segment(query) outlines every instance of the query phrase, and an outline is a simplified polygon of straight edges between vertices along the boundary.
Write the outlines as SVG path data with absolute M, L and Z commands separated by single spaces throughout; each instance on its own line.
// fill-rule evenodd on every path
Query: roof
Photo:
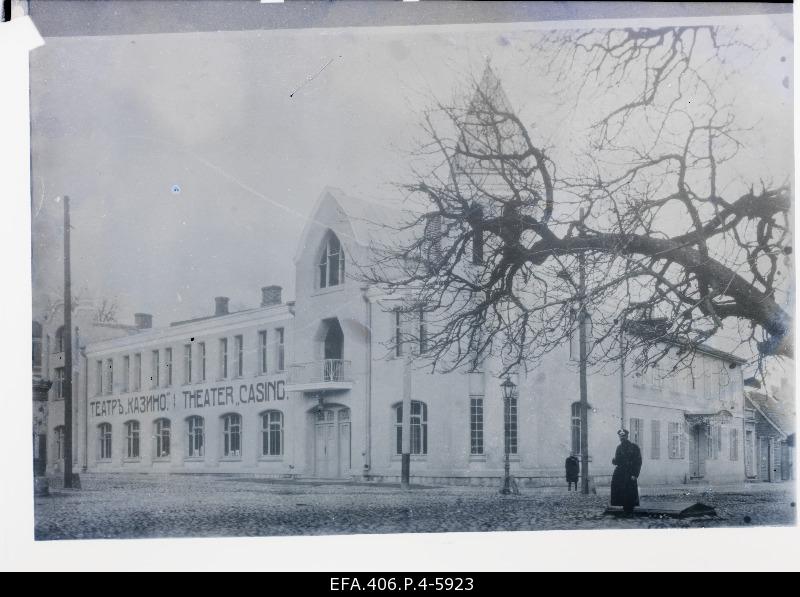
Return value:
M 781 399 L 761 392 L 751 391 L 746 393 L 746 397 L 749 403 L 774 427 L 780 432 L 787 436 L 795 432 L 796 410 L 796 406 L 792 397 Z
M 694 345 L 688 340 L 671 335 L 667 331 L 667 320 L 662 318 L 637 321 L 626 321 L 625 330 L 634 336 L 646 337 L 650 336 L 652 340 L 669 344 L 679 347 L 689 349 L 722 359 L 731 361 L 738 364 L 745 364 L 747 360 L 727 352 L 713 348 L 705 344 Z

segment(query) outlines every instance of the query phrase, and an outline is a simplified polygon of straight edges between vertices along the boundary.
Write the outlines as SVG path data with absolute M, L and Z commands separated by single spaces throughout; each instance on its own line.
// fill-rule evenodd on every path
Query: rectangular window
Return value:
M 173 362 L 172 355 L 172 348 L 165 348 L 165 366 L 166 386 L 168 387 L 172 386 L 173 382 L 172 367 Z
M 233 369 L 235 377 L 243 377 L 243 362 L 244 358 L 243 347 L 243 335 L 236 335 L 234 338 L 234 365 Z
M 516 393 L 508 399 L 504 401 L 505 439 L 505 450 L 510 454 L 518 454 L 518 430 L 517 407 L 517 395 Z
M 278 328 L 275 330 L 277 339 L 276 352 L 276 371 L 284 371 L 285 363 L 285 356 L 284 351 L 285 347 L 284 342 L 284 328 Z
M 669 459 L 685 459 L 685 448 L 683 426 L 681 422 L 669 422 Z
M 139 445 L 140 447 L 140 432 L 139 423 L 135 421 L 126 423 L 126 429 L 127 449 L 126 456 L 130 459 L 138 459 L 140 455 Z
M 133 391 L 139 391 L 141 388 L 142 362 L 142 357 L 141 353 L 136 353 L 134 356 L 133 386 Z
M 158 350 L 152 351 L 151 372 L 151 388 L 158 388 L 160 384 L 160 355 Z
M 730 452 L 729 457 L 731 461 L 738 461 L 739 457 L 738 442 L 738 429 L 734 428 L 731 428 L 730 431 L 729 441 L 730 445 Z
M 262 456 L 281 456 L 283 453 L 283 416 L 281 412 L 277 411 L 268 411 L 262 415 Z
M 484 430 L 483 407 L 483 396 L 472 396 L 470 399 L 470 420 L 471 454 L 476 455 L 482 455 L 484 452 Z
M 194 416 L 189 418 L 187 423 L 188 427 L 188 458 L 202 458 L 204 455 L 204 419 L 198 416 Z
M 110 424 L 104 423 L 99 426 L 99 458 L 102 460 L 110 460 L 112 457 L 112 433 Z
M 219 379 L 226 379 L 228 376 L 228 342 L 227 338 L 221 338 L 219 341 Z
M 105 393 L 108 395 L 113 394 L 113 379 L 114 381 L 113 372 L 113 359 L 107 359 L 106 364 L 106 378 Z
M 54 399 L 59 400 L 64 398 L 64 391 L 65 371 L 65 367 L 59 367 L 55 369 L 55 377 L 53 386 L 54 392 Z
M 184 384 L 191 384 L 193 375 L 192 372 L 192 344 L 184 344 Z
M 103 395 L 103 360 L 97 360 L 96 363 L 95 381 L 96 385 L 96 395 L 98 396 Z
M 428 349 L 428 342 L 427 325 L 424 310 L 420 309 L 419 314 L 419 353 L 424 354 Z
M 155 423 L 155 458 L 169 458 L 170 454 L 171 444 L 170 440 L 171 438 L 171 422 L 167 419 L 158 419 Z
M 121 385 L 121 391 L 126 394 L 129 390 L 130 370 L 130 356 L 126 354 L 123 358 L 123 365 Z
M 651 420 L 651 459 L 656 460 L 660 459 L 660 450 L 661 444 L 660 433 L 661 429 L 659 420 Z
M 642 448 L 644 439 L 643 436 L 643 420 L 636 418 L 630 418 L 630 441 L 640 447 L 640 449 Z
M 268 364 L 267 333 L 266 329 L 258 332 L 258 340 L 259 344 L 258 349 L 259 374 L 266 374 L 268 371 Z
M 238 415 L 232 414 L 223 417 L 223 456 L 229 458 L 236 458 L 241 456 L 241 419 Z
M 403 355 L 403 313 L 398 309 L 394 311 L 394 334 L 395 356 L 399 357 Z
M 205 342 L 201 342 L 198 344 L 199 352 L 199 381 L 206 381 L 206 346 Z

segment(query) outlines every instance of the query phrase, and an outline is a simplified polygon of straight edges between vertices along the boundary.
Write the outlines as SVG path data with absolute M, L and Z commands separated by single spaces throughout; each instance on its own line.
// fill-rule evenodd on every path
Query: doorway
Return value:
M 703 479 L 705 474 L 708 436 L 706 426 L 701 424 L 691 427 L 690 440 L 690 477 L 693 479 Z
M 342 478 L 349 475 L 352 467 L 352 456 L 350 408 L 316 410 L 315 417 L 315 462 L 314 466 L 315 476 L 319 478 Z
M 771 445 L 770 438 L 766 437 L 761 437 L 759 443 L 759 476 L 762 481 L 767 482 L 771 481 L 771 462 L 772 458 L 771 451 Z

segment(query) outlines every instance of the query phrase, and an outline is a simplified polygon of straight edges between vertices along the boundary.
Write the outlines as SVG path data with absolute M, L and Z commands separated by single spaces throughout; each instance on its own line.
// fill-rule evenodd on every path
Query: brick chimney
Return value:
M 152 315 L 147 313 L 135 313 L 134 316 L 135 327 L 141 329 L 148 329 L 152 328 Z
M 262 288 L 262 301 L 261 306 L 264 307 L 282 304 L 282 286 L 271 285 Z
M 225 315 L 229 313 L 228 309 L 229 297 L 215 297 L 215 316 Z

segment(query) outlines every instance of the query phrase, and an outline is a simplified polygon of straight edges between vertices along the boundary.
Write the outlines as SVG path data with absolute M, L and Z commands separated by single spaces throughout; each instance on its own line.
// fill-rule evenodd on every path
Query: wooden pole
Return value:
M 64 210 L 64 332 L 63 337 L 65 358 L 64 393 L 64 487 L 69 489 L 73 487 L 72 454 L 73 436 L 72 421 L 72 388 L 73 384 L 72 351 L 71 288 L 70 253 L 70 229 L 69 196 L 63 196 Z
M 580 300 L 579 317 L 579 325 L 580 361 L 579 365 L 580 385 L 581 424 L 580 433 L 581 455 L 582 494 L 589 494 L 589 464 L 588 441 L 588 399 L 587 376 L 587 343 L 586 324 L 587 320 L 586 303 L 586 284 L 585 257 L 582 251 L 579 255 L 579 296 Z M 582 208 L 579 215 L 582 223 L 584 212 Z

